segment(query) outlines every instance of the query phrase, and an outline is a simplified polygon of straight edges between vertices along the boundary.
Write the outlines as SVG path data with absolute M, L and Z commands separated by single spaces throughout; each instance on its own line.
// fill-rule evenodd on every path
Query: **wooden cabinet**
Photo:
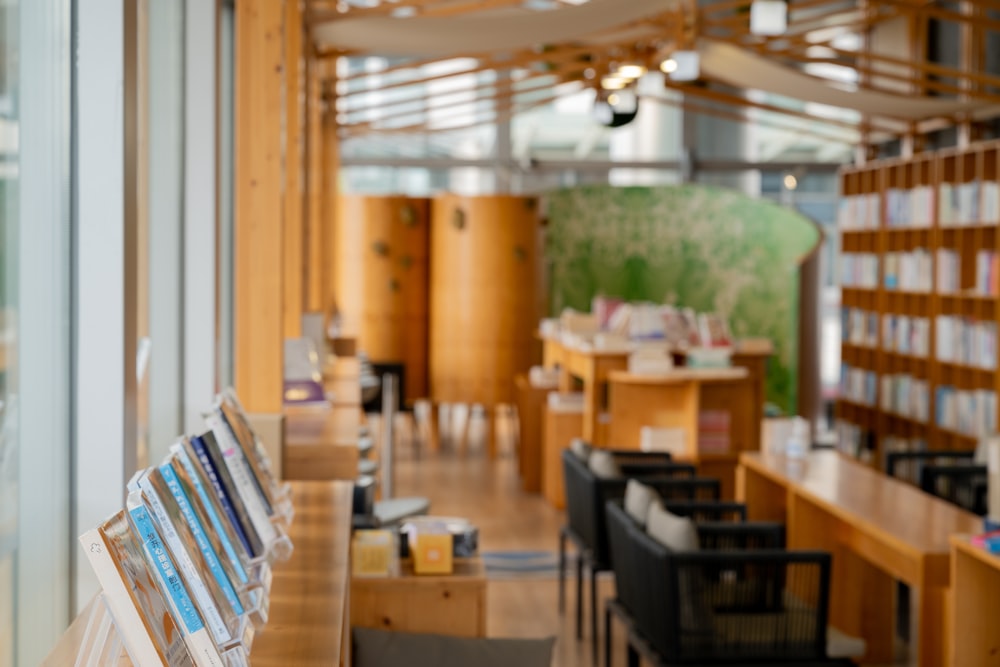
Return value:
M 537 200 L 533 198 L 504 196 L 472 197 L 445 195 L 434 199 L 432 206 L 430 293 L 430 385 L 432 399 L 442 402 L 480 403 L 489 406 L 514 402 L 514 375 L 527 371 L 533 361 L 535 343 L 533 337 L 538 320 L 538 225 Z
M 429 200 L 401 197 L 343 195 L 338 198 L 334 246 L 336 255 L 329 260 L 334 273 L 335 299 L 343 318 L 345 335 L 356 336 L 358 347 L 374 362 L 405 364 L 405 399 L 410 402 L 427 395 L 428 290 L 429 250 Z

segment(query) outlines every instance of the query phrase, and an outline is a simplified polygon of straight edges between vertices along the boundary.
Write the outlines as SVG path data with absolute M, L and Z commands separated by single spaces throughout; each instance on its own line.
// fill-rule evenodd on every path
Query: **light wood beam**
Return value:
M 338 204 L 340 173 L 340 141 L 338 135 L 338 124 L 334 105 L 333 92 L 336 88 L 335 70 L 327 63 L 329 71 L 323 98 L 324 110 L 321 118 L 322 162 L 321 168 L 322 178 L 321 230 L 322 238 L 320 262 L 322 287 L 321 297 L 323 310 L 331 313 L 335 306 L 336 272 L 332 270 L 331 262 L 337 256 L 335 227 Z
M 240 0 L 235 7 L 235 270 L 235 386 L 249 413 L 279 414 L 282 408 L 283 362 L 283 270 L 284 254 L 282 184 L 282 116 L 286 93 L 284 83 L 284 5 L 273 0 Z
M 324 229 L 324 187 L 323 156 L 324 150 L 323 117 L 324 102 L 322 98 L 323 80 L 328 70 L 336 69 L 336 61 L 327 61 L 311 57 L 307 60 L 306 103 L 306 139 L 307 179 L 305 245 L 306 279 L 306 308 L 308 312 L 322 312 L 329 306 L 324 300 L 324 272 L 323 267 Z
M 286 135 L 284 221 L 284 297 L 283 302 L 284 337 L 298 339 L 301 335 L 301 320 L 304 304 L 304 283 L 305 259 L 302 179 L 303 175 L 304 133 L 302 94 L 303 90 L 303 21 L 301 0 L 285 0 L 285 45 Z

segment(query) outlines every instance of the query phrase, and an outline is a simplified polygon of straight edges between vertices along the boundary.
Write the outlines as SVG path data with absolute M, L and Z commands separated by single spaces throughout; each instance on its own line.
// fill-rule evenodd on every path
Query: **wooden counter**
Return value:
M 559 390 L 563 392 L 574 391 L 575 378 L 582 383 L 584 396 L 583 438 L 598 446 L 612 445 L 617 447 L 621 444 L 610 439 L 608 431 L 600 422 L 600 415 L 607 403 L 607 383 L 611 372 L 627 370 L 631 348 L 604 350 L 595 349 L 591 346 L 573 346 L 564 344 L 560 338 L 555 336 L 542 336 L 544 365 L 548 368 L 560 367 Z M 762 419 L 765 396 L 764 386 L 767 358 L 773 354 L 773 345 L 767 340 L 750 339 L 736 343 L 732 358 L 732 366 L 747 368 L 753 389 L 753 399 L 748 403 L 754 407 L 752 422 L 758 425 Z
M 864 662 L 892 663 L 894 655 L 894 578 L 906 582 L 917 590 L 919 611 L 917 636 L 919 664 L 924 667 L 942 666 L 947 652 L 945 626 L 947 590 L 950 584 L 950 535 L 976 531 L 982 522 L 977 516 L 832 451 L 814 452 L 802 460 L 757 453 L 742 453 L 737 476 L 737 498 L 747 503 L 750 519 L 785 521 L 789 548 L 817 548 L 833 553 L 830 624 L 851 635 L 865 637 L 868 649 Z
M 346 482 L 291 482 L 296 515 L 288 533 L 295 547 L 288 562 L 274 564 L 268 623 L 256 635 L 251 651 L 250 663 L 255 667 L 296 665 L 297 666 L 350 666 L 349 600 L 350 578 L 350 544 L 352 485 Z M 43 664 L 55 666 L 73 665 L 89 619 L 90 603 L 64 634 Z
M 755 386 L 747 368 L 739 367 L 713 369 L 680 367 L 668 373 L 654 374 L 638 374 L 625 371 L 613 371 L 608 374 L 608 399 L 610 415 L 609 440 L 620 449 L 639 448 L 643 426 L 684 430 L 685 453 L 677 458 L 699 465 L 701 474 L 720 478 L 722 498 L 732 498 L 735 491 L 735 474 L 739 453 L 759 450 L 760 421 L 756 421 L 758 410 Z M 707 451 L 699 445 L 699 420 L 703 410 L 728 414 L 728 445 L 724 451 Z
M 967 535 L 951 536 L 952 613 L 947 626 L 951 639 L 948 643 L 951 649 L 948 663 L 949 667 L 984 667 L 1000 665 L 1000 635 L 997 631 L 997 621 L 1000 617 L 1000 596 L 996 595 L 1000 587 L 1000 556 L 989 553 L 984 549 L 971 544 Z
M 449 575 L 414 575 L 411 560 L 403 560 L 399 577 L 353 577 L 351 583 L 351 626 L 408 632 L 442 634 L 467 637 L 486 637 L 486 614 L 487 578 L 482 558 L 476 557 L 468 559 L 457 559 L 454 564 L 454 572 Z

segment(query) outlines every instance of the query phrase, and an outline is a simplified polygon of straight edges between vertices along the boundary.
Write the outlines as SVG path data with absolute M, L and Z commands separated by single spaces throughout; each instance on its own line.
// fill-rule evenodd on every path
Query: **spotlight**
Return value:
M 675 81 L 696 81 L 700 76 L 700 54 L 696 51 L 675 51 L 671 59 L 675 64 L 672 71 L 668 72 L 671 79 Z
M 668 58 L 661 63 L 660 68 L 661 71 L 666 74 L 670 74 L 674 73 L 678 69 L 678 65 L 677 61 L 672 58 Z
M 617 72 L 618 76 L 628 79 L 637 79 L 641 77 L 646 73 L 647 69 L 645 66 L 634 63 L 628 63 L 619 66 Z
M 601 78 L 601 87 L 606 90 L 620 90 L 626 87 L 628 81 L 620 76 L 616 75 L 607 75 Z

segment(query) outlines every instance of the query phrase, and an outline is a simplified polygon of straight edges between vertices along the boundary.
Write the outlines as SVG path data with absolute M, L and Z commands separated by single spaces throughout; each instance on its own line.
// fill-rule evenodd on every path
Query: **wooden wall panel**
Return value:
M 306 286 L 305 290 L 306 310 L 310 312 L 322 311 L 329 308 L 331 304 L 325 300 L 323 250 L 325 246 L 324 225 L 324 188 L 325 178 L 323 157 L 325 140 L 323 128 L 322 78 L 327 66 L 325 62 L 310 55 L 306 62 L 306 89 L 305 94 L 306 116 L 306 220 L 305 238 Z
M 538 287 L 537 234 L 538 230 L 537 199 L 507 196 L 467 197 L 443 195 L 432 202 L 430 294 L 430 373 L 431 395 L 436 401 L 481 403 L 488 406 L 513 402 L 515 373 L 527 371 L 532 362 L 534 332 L 537 327 L 536 292 Z
M 301 317 L 304 306 L 304 286 L 305 258 L 303 205 L 304 107 L 302 103 L 304 79 L 302 0 L 286 0 L 285 7 L 286 35 L 285 43 L 286 137 L 284 213 L 284 337 L 289 338 L 301 337 Z
M 334 297 L 342 313 L 346 335 L 357 337 L 359 349 L 366 352 L 372 362 L 397 362 L 406 364 L 404 396 L 410 401 L 427 396 L 428 294 L 429 250 L 429 200 L 400 197 L 378 197 L 343 195 L 339 197 L 334 229 L 332 264 L 334 276 Z
M 283 182 L 282 155 L 283 107 L 286 95 L 284 83 L 284 5 L 272 0 L 241 0 L 236 6 L 235 157 L 235 386 L 249 412 L 277 414 L 282 409 L 283 345 Z
M 324 82 L 321 94 L 323 109 L 320 128 L 322 141 L 321 176 L 322 193 L 320 231 L 322 239 L 318 255 L 320 267 L 320 291 L 321 307 L 330 312 L 335 304 L 335 277 L 331 263 L 337 252 L 334 230 L 336 223 L 340 165 L 338 130 L 335 106 L 332 97 L 336 82 L 336 60 L 322 60 L 320 74 Z

